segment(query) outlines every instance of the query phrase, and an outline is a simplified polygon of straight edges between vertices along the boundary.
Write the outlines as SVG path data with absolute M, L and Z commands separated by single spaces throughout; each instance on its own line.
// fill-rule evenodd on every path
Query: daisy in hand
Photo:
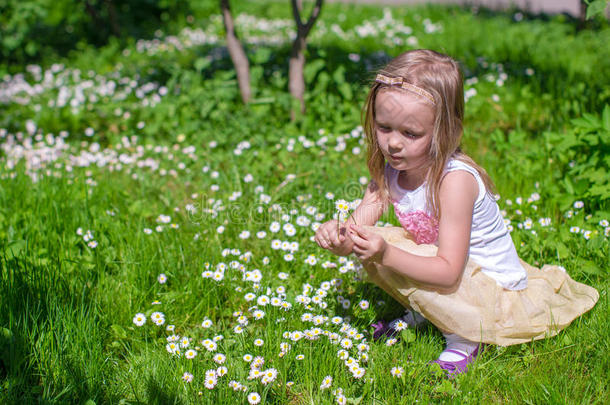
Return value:
M 382 237 L 374 233 L 368 231 L 364 228 L 353 224 L 349 226 L 349 235 L 354 244 L 353 249 L 354 254 L 363 262 L 381 262 L 388 245 Z

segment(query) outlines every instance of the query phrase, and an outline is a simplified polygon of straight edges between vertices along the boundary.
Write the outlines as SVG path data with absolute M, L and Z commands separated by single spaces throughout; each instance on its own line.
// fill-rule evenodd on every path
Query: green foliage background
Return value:
M 113 37 L 123 39 L 131 37 L 141 38 L 150 37 L 161 24 L 171 25 L 183 20 L 188 15 L 207 17 L 218 9 L 217 2 L 212 0 L 192 1 L 151 0 L 0 0 L 0 32 L 2 56 L 5 61 L 22 63 L 56 55 L 65 55 L 68 51 L 90 45 L 104 45 Z
M 390 21 L 381 7 L 326 4 L 309 40 L 306 71 L 307 113 L 290 122 L 291 99 L 287 91 L 287 60 L 290 50 L 291 14 L 287 2 L 233 2 L 235 15 L 248 15 L 238 27 L 250 59 L 254 101 L 245 107 L 240 101 L 236 79 L 222 39 L 223 29 L 214 1 L 196 2 L 145 1 L 115 2 L 121 34 L 115 38 L 109 23 L 98 29 L 81 1 L 21 1 L 0 0 L 3 87 L 21 75 L 34 95 L 18 103 L 20 93 L 0 102 L 1 145 L 16 144 L 0 153 L 0 402 L 85 403 L 220 403 L 246 402 L 224 382 L 211 392 L 203 388 L 201 375 L 214 364 L 203 350 L 195 363 L 166 353 L 166 331 L 148 323 L 140 329 L 132 324 L 134 313 L 162 310 L 179 334 L 199 339 L 222 333 L 232 379 L 246 380 L 241 354 L 257 351 L 280 371 L 279 386 L 249 385 L 271 403 L 330 403 L 332 394 L 318 389 L 322 377 L 331 373 L 353 403 L 447 403 L 523 402 L 528 403 L 608 403 L 608 234 L 602 224 L 610 218 L 608 173 L 610 169 L 610 28 L 602 18 L 583 24 L 564 16 L 529 15 L 514 9 L 505 13 L 440 6 L 392 9 Z M 282 331 L 305 328 L 300 319 L 303 307 L 287 313 L 271 308 L 260 323 L 253 322 L 246 338 L 232 334 L 235 310 L 249 311 L 243 295 L 251 286 L 236 277 L 217 284 L 200 276 L 205 262 L 227 262 L 222 249 L 238 248 L 255 252 L 251 266 L 265 270 L 264 288 L 285 285 L 291 301 L 306 282 L 316 286 L 339 275 L 334 268 L 311 267 L 303 262 L 310 253 L 323 260 L 337 260 L 310 243 L 311 229 L 300 227 L 294 239 L 303 246 L 290 263 L 265 240 L 239 238 L 240 231 L 268 229 L 274 214 L 257 212 L 260 197 L 253 187 L 260 184 L 277 205 L 300 212 L 309 204 L 330 217 L 334 210 L 324 193 L 351 200 L 362 195 L 358 178 L 367 175 L 357 129 L 367 86 L 375 70 L 401 51 L 416 47 L 432 48 L 452 55 L 462 63 L 470 97 L 466 105 L 464 149 L 492 175 L 501 196 L 500 205 L 514 229 L 512 235 L 521 258 L 533 264 L 555 263 L 564 266 L 574 279 L 595 286 L 602 296 L 596 307 L 554 338 L 506 348 L 489 347 L 470 373 L 450 381 L 427 365 L 443 348 L 442 336 L 432 328 L 416 332 L 394 347 L 372 342 L 367 374 L 375 383 L 351 378 L 330 344 L 308 342 L 297 348 L 306 355 L 307 362 L 276 358 Z M 329 312 L 347 316 L 364 332 L 373 320 L 402 312 L 387 295 L 347 273 L 344 291 L 333 291 Z M 159 170 L 125 162 L 122 171 L 91 163 L 79 168 L 66 155 L 94 157 L 97 152 L 158 162 Z M 21 150 L 52 148 L 63 139 L 67 144 L 64 157 L 38 168 L 25 158 L 8 165 Z M 389 303 L 362 311 L 337 305 L 337 295 Z M 209 197 L 222 201 L 226 209 L 190 216 L 187 203 L 210 209 Z M 160 214 L 171 215 L 176 229 L 166 226 L 148 236 L 142 229 L 158 227 Z M 99 246 L 91 249 L 76 232 L 77 228 L 92 229 Z M 90 1 L 102 20 L 110 19 L 106 1 Z M 89 80 L 93 84 L 74 107 L 76 89 Z M 406 369 L 403 379 L 392 378 L 387 371 L 398 364 Z M 199 377 L 190 385 L 180 380 L 185 370 Z M 199 326 L 205 316 L 216 324 L 209 333 Z M 265 336 L 266 346 L 255 349 L 252 338 Z M 53 76 L 47 87 L 36 93 L 46 74 Z M 234 152 L 246 139 L 251 146 L 239 155 Z M 160 272 L 170 280 L 162 285 L 155 280 Z M 290 274 L 288 281 L 277 281 L 280 271 Z M 187 41 L 203 37 L 207 40 L 187 47 Z M 246 173 L 253 175 L 256 183 L 241 181 Z M 263 267 L 262 255 L 271 257 L 271 265 Z M 336 23 L 346 35 L 332 34 Z M 390 212 L 382 221 L 396 224 Z M 243 196 L 230 204 L 234 192 Z M 63 91 L 71 95 L 61 104 Z M 111 81 L 117 90 L 106 91 Z

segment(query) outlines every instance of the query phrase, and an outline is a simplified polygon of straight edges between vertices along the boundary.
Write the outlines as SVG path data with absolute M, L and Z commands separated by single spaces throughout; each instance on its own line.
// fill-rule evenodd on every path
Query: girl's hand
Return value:
M 340 228 L 337 220 L 331 220 L 321 225 L 318 229 L 314 238 L 317 244 L 321 247 L 328 250 L 334 254 L 344 256 L 351 253 L 352 244 L 350 239 L 346 235 L 347 229 L 343 224 Z
M 350 225 L 349 230 L 349 235 L 354 244 L 353 249 L 354 254 L 363 262 L 374 262 L 381 263 L 384 254 L 388 246 L 386 241 L 380 236 L 374 233 L 369 232 L 362 227 L 355 225 Z

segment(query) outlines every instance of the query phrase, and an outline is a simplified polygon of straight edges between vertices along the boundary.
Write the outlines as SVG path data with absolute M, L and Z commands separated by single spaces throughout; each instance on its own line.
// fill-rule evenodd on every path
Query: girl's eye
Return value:
M 419 136 L 412 133 L 406 131 L 402 131 L 403 135 L 409 138 L 416 138 Z
M 378 125 L 378 129 L 383 132 L 389 132 L 391 129 L 389 127 L 383 126 Z

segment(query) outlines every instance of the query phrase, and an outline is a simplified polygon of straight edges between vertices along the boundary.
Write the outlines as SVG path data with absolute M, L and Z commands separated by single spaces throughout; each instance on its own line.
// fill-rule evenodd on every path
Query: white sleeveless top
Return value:
M 487 190 L 476 169 L 458 160 L 451 159 L 448 164 L 445 173 L 458 170 L 466 171 L 472 174 L 477 182 L 479 192 L 474 205 L 470 239 L 469 258 L 481 266 L 484 273 L 494 279 L 501 286 L 510 290 L 519 290 L 527 287 L 527 273 L 521 264 L 509 232 L 504 222 L 497 203 Z M 398 181 L 399 171 L 386 164 L 385 174 L 390 191 L 390 195 L 394 203 L 395 210 L 404 213 L 415 211 L 423 211 L 430 214 L 426 204 L 426 182 L 414 190 L 406 190 L 399 186 Z

